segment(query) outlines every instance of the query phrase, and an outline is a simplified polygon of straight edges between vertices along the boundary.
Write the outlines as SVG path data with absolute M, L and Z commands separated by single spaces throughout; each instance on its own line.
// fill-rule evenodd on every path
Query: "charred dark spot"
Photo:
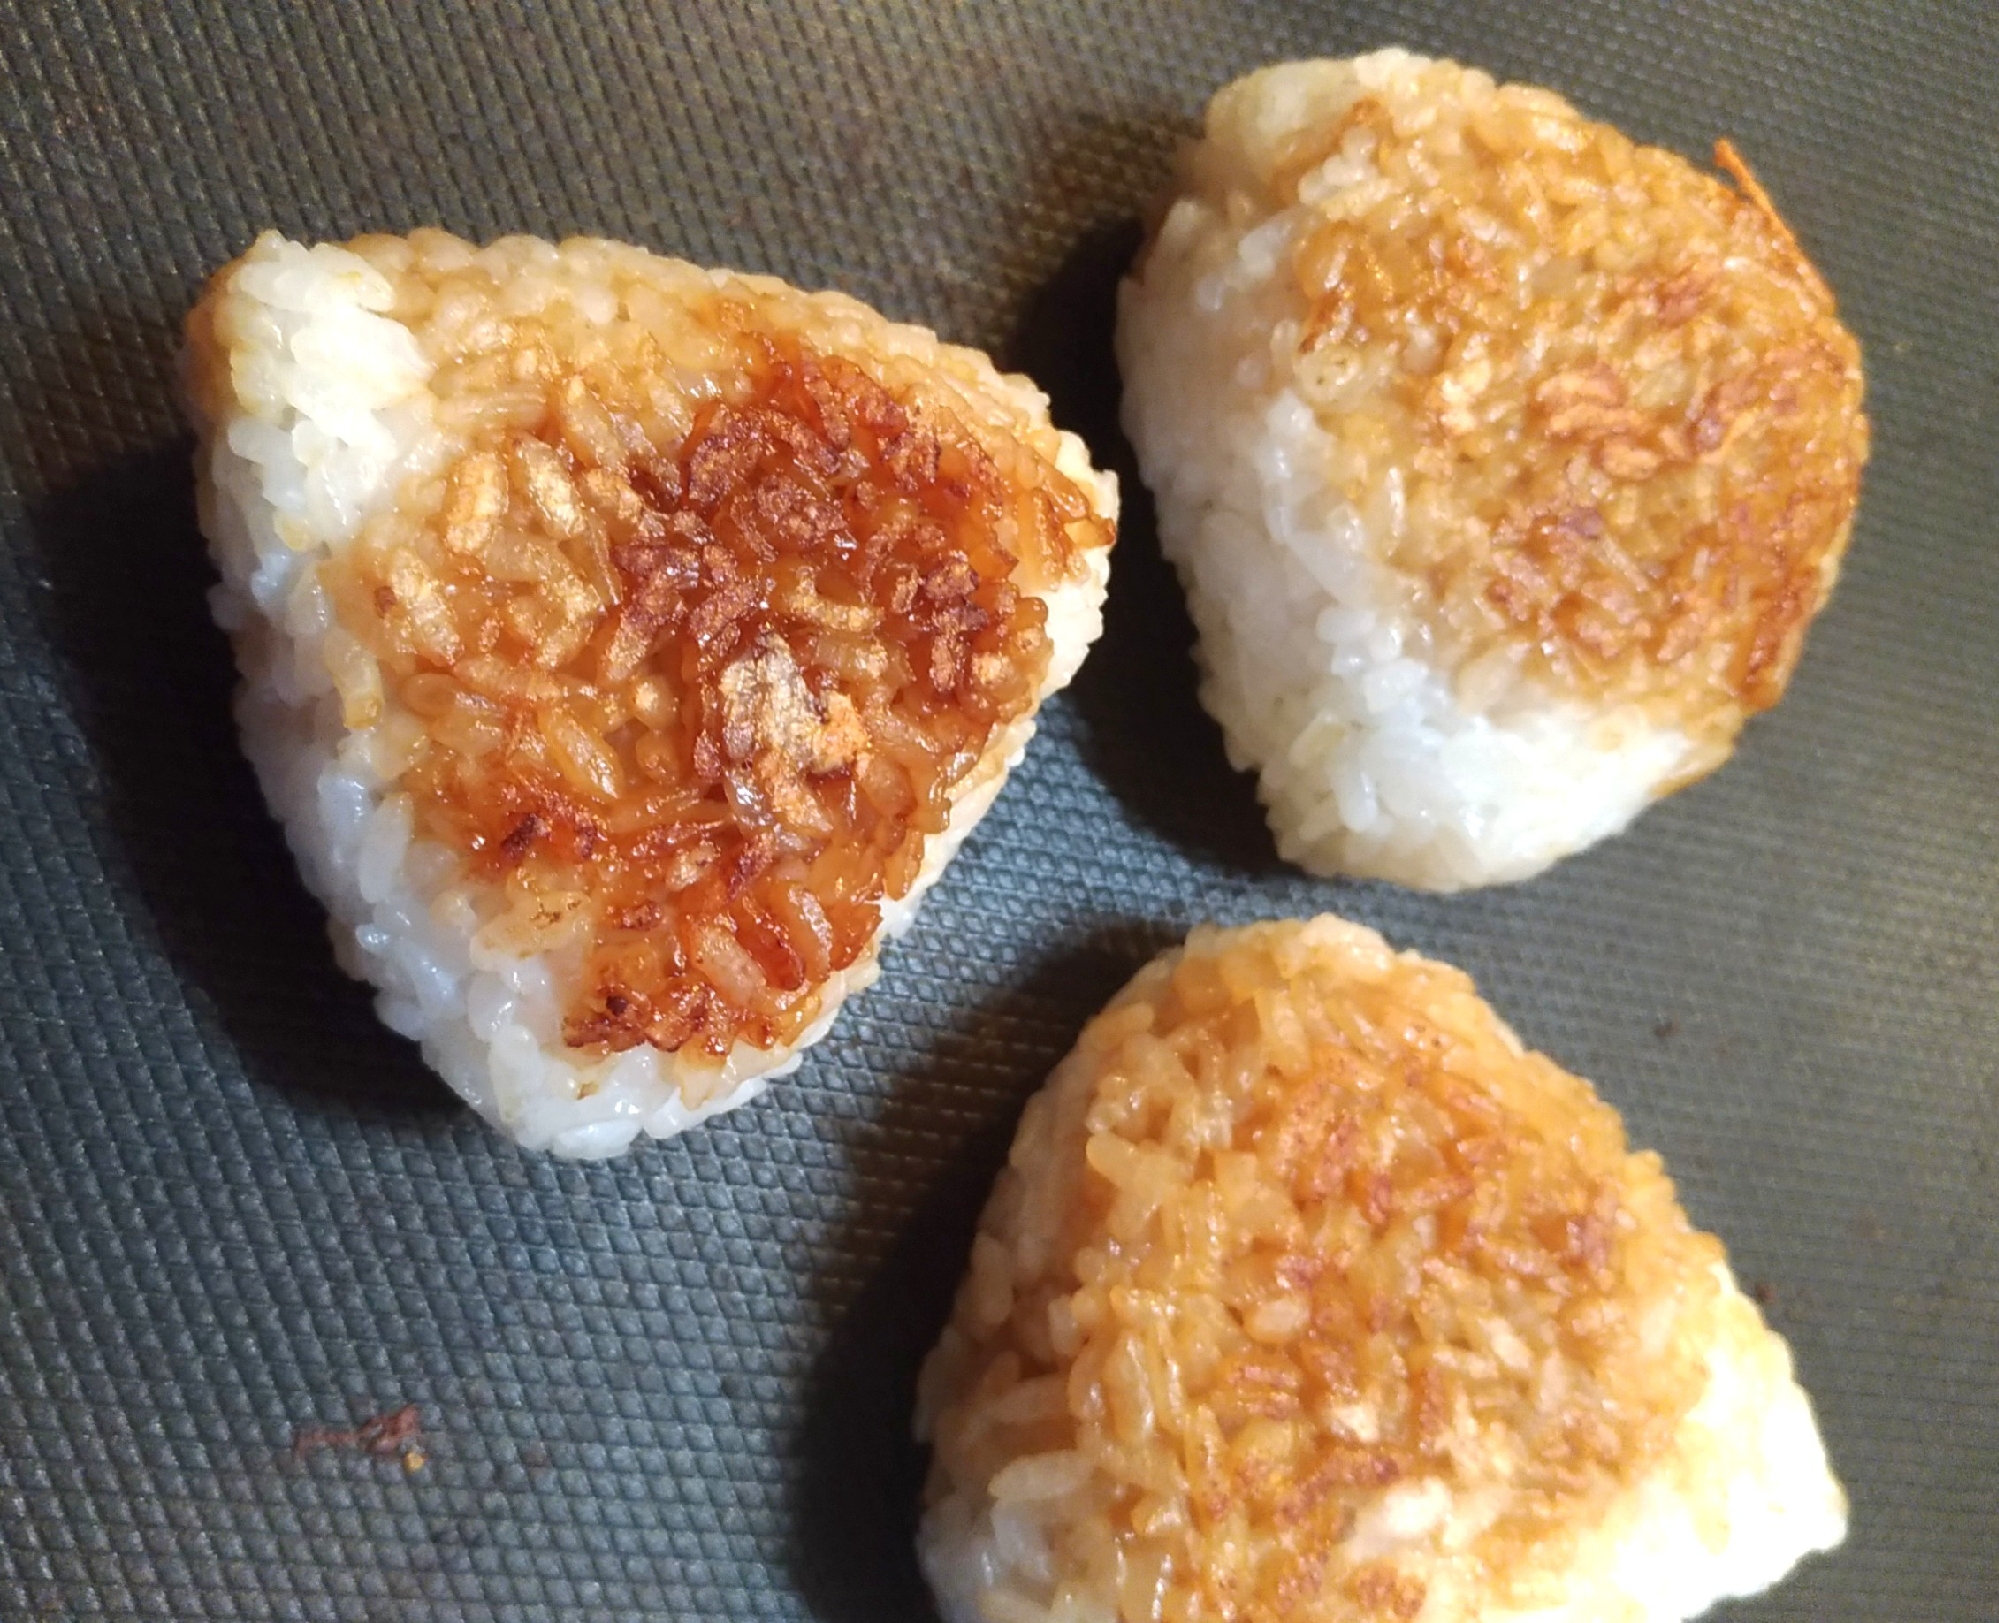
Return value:
M 547 824 L 538 812 L 529 812 L 519 820 L 501 842 L 500 853 L 508 864 L 517 864 L 524 859 L 536 840 L 547 832 Z

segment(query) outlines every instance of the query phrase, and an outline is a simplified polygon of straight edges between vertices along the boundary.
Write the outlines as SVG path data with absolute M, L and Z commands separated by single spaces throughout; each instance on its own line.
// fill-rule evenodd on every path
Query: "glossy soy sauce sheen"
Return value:
M 945 404 L 886 387 L 855 361 L 760 327 L 755 311 L 720 296 L 682 312 L 678 355 L 638 324 L 580 324 L 565 306 L 543 315 L 519 291 L 404 266 L 396 309 L 433 351 L 438 414 L 472 427 L 451 467 L 412 482 L 323 575 L 343 625 L 372 657 L 407 758 L 400 777 L 420 834 L 462 855 L 476 881 L 505 890 L 487 939 L 550 956 L 573 977 L 562 1032 L 570 1047 L 615 1052 L 643 1043 L 722 1056 L 738 1041 L 769 1049 L 793 1041 L 819 1012 L 818 988 L 869 949 L 884 903 L 908 892 L 961 784 L 998 734 L 1032 709 L 1049 657 L 1045 604 L 1014 583 L 1068 575 L 1080 549 L 1109 539 L 1072 483 L 1024 451 L 1004 468 Z M 376 703 L 366 671 L 349 707 Z

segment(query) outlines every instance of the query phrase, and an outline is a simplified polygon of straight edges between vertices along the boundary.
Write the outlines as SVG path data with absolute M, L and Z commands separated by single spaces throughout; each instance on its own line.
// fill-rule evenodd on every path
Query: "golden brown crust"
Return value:
M 1364 1532 L 1388 1489 L 1438 1490 L 1484 1597 L 1561 1568 L 1563 1542 L 1665 1456 L 1707 1379 L 1696 1326 L 1717 1294 L 1718 1243 L 1689 1229 L 1655 1156 L 1628 1154 L 1616 1113 L 1542 1056 L 1524 1052 L 1456 970 L 1387 952 L 1371 934 L 1326 920 L 1196 935 L 1182 958 L 1150 969 L 1092 1024 L 1031 1114 L 986 1219 L 950 1336 L 952 1405 L 937 1418 L 938 1482 L 984 1483 L 1012 1456 L 1078 1451 L 1099 1481 L 1100 1518 L 1057 1534 L 1075 1540 L 1056 1570 L 1101 1567 L 1100 1537 L 1117 1544 L 1119 1570 L 1165 1575 L 1171 1598 L 1145 1615 L 1275 1620 L 1299 1615 L 1404 1623 L 1425 1605 L 1425 1574 Z M 1053 1407 L 1028 1400 L 1045 1383 L 1063 1394 Z
M 1700 739 L 1725 745 L 1744 717 L 1780 697 L 1847 540 L 1868 445 L 1858 346 L 1837 318 L 1829 292 L 1731 145 L 1716 150 L 1740 193 L 1664 151 L 1638 145 L 1539 90 L 1507 86 L 1457 105 L 1457 68 L 1423 67 L 1435 120 L 1420 128 L 1402 103 L 1363 96 L 1334 127 L 1297 142 L 1277 178 L 1279 202 L 1291 203 L 1316 166 L 1332 155 L 1367 156 L 1387 183 L 1357 203 L 1334 195 L 1297 247 L 1292 271 L 1306 305 L 1304 374 L 1335 378 L 1378 365 L 1389 383 L 1384 402 L 1324 418 L 1361 470 L 1386 455 L 1405 469 L 1407 527 L 1393 554 L 1437 626 L 1468 660 L 1490 649 L 1520 653 L 1557 688 L 1589 698 L 1635 698 Z
M 1070 480 L 1023 446 L 1007 466 L 941 395 L 887 387 L 854 359 L 762 325 L 749 305 L 718 294 L 688 304 L 685 323 L 708 380 L 690 386 L 687 365 L 641 340 L 613 358 L 591 333 L 525 316 L 441 362 L 431 385 L 441 416 L 475 425 L 448 471 L 417 482 L 322 575 L 342 623 L 379 661 L 384 685 L 421 724 L 399 785 L 413 797 L 418 832 L 457 851 L 505 891 L 525 943 L 581 955 L 564 1041 L 601 1052 L 640 1044 L 721 1056 L 738 1042 L 770 1050 L 795 1040 L 818 1012 L 818 988 L 872 949 L 884 901 L 903 896 L 986 747 L 1034 707 L 1049 655 L 1045 604 L 1019 582 L 1061 580 L 1112 532 Z M 448 295 L 404 286 L 398 296 L 439 323 Z

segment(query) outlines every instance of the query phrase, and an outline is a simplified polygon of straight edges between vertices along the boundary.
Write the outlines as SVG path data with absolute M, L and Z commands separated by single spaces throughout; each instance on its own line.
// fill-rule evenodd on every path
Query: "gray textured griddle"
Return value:
M 920 1463 L 905 1437 L 909 1392 L 1020 1103 L 1114 985 L 1190 922 L 1335 908 L 1468 968 L 1527 1037 L 1593 1078 L 1668 1164 L 1794 1345 L 1855 1507 L 1851 1545 L 1730 1619 L 1986 1623 L 1999 1613 L 1999 577 L 1997 12 L 1977 5 L 1653 5 L 797 4 L 146 7 L 17 1 L 0 12 L 0 1616 L 165 1619 L 768 1617 L 854 1623 L 927 1616 L 908 1541 Z M 1258 62 L 1399 40 L 1553 85 L 1636 134 L 1696 153 L 1733 134 L 1819 259 L 1867 347 L 1878 446 L 1851 564 L 1782 710 L 1752 726 L 1738 761 L 1613 844 L 1519 889 L 1455 900 L 1310 881 L 1283 868 L 1193 695 L 1186 624 L 1134 488 L 1103 642 L 882 978 L 796 1076 L 721 1124 L 606 1167 L 525 1158 L 451 1102 L 340 976 L 235 748 L 171 386 L 177 323 L 204 275 L 268 224 L 315 237 L 436 222 L 467 234 L 595 232 L 848 291 L 1032 370 L 1101 455 L 1124 467 L 1108 342 L 1113 284 L 1173 146 L 1213 86 Z M 335 1446 L 295 1458 L 297 1435 L 419 1405 L 424 1466 Z

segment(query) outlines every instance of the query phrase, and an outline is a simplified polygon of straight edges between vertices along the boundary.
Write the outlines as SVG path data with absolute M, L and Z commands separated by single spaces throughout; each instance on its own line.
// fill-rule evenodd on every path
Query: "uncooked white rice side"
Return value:
M 1365 373 L 1338 380 L 1315 374 L 1299 343 L 1306 310 L 1288 269 L 1296 235 L 1320 218 L 1308 202 L 1255 219 L 1232 219 L 1209 196 L 1175 202 L 1137 274 L 1121 288 L 1117 349 L 1124 381 L 1124 423 L 1157 504 L 1161 546 L 1180 574 L 1199 636 L 1203 702 L 1221 725 L 1232 765 L 1256 772 L 1281 855 L 1312 870 L 1383 878 L 1435 890 L 1522 879 L 1622 828 L 1693 760 L 1693 741 L 1631 707 L 1602 712 L 1547 691 L 1510 663 L 1459 668 L 1412 610 L 1408 586 L 1383 559 L 1404 522 L 1399 472 L 1374 480 L 1360 505 L 1344 499 L 1340 453 L 1306 396 L 1333 410 L 1364 403 L 1386 380 Z M 1344 80 L 1325 70 L 1270 82 L 1262 141 L 1275 149 L 1291 124 L 1335 120 L 1363 86 L 1408 71 L 1403 53 L 1386 52 L 1347 66 Z M 1335 154 L 1302 184 L 1307 200 L 1380 183 L 1370 162 Z M 1241 176 L 1227 183 L 1239 199 L 1251 186 Z
M 199 497 L 203 529 L 222 579 L 210 596 L 215 619 L 231 635 L 243 681 L 235 708 L 245 750 L 309 888 L 326 908 L 336 957 L 346 971 L 376 986 L 379 1018 L 420 1045 L 427 1062 L 476 1110 L 525 1147 L 585 1160 L 622 1154 L 642 1132 L 666 1138 L 752 1099 L 827 1032 L 843 1000 L 877 978 L 875 950 L 825 983 L 818 1018 L 792 1045 L 773 1050 L 738 1043 L 720 1067 L 699 1065 L 645 1045 L 597 1059 L 562 1044 L 562 990 L 576 966 L 559 951 L 526 957 L 493 949 L 482 934 L 498 907 L 449 848 L 412 837 L 413 805 L 399 790 L 386 725 L 346 727 L 331 671 L 359 649 L 336 621 L 316 568 L 351 543 L 372 511 L 412 476 L 446 466 L 458 449 L 435 425 L 425 381 L 432 369 L 409 330 L 382 315 L 393 300 L 389 283 L 361 257 L 333 245 L 304 246 L 267 233 L 236 271 L 231 294 L 256 331 L 230 352 L 235 416 L 204 426 Z M 878 944 L 907 930 L 919 900 L 987 808 L 1035 729 L 1027 716 L 999 736 L 959 793 L 909 895 L 885 905 Z M 1097 549 L 1085 580 L 1049 594 L 1049 692 L 1068 680 L 1099 630 L 1109 559 Z M 584 309 L 606 294 L 542 244 L 490 248 L 526 255 Z M 1064 435 L 1057 466 L 1113 514 L 1116 488 L 1091 468 L 1079 441 Z M 929 335 L 885 326 L 886 342 L 919 354 Z M 1031 408 L 1040 401 L 1022 381 L 1000 379 L 1001 387 Z M 820 295 L 827 313 L 846 315 L 848 301 Z

